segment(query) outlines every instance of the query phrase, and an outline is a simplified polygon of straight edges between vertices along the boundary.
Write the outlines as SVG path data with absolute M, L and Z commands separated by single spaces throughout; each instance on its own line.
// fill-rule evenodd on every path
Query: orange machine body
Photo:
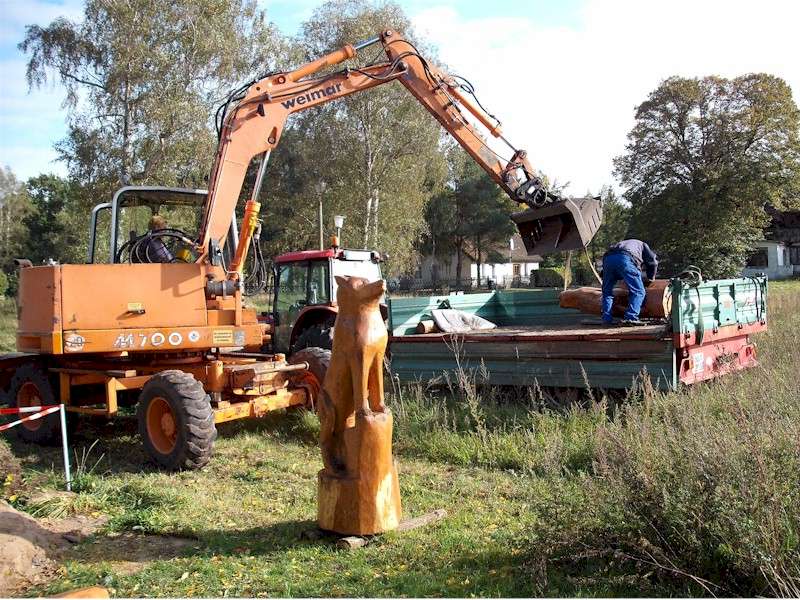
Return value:
M 264 325 L 257 323 L 255 311 L 251 309 L 236 309 L 237 295 L 207 299 L 206 284 L 209 279 L 223 279 L 225 275 L 221 268 L 203 264 L 107 264 L 42 266 L 20 269 L 17 349 L 24 352 L 73 355 L 90 353 L 157 352 L 184 350 L 199 351 L 214 348 L 260 348 L 266 334 Z

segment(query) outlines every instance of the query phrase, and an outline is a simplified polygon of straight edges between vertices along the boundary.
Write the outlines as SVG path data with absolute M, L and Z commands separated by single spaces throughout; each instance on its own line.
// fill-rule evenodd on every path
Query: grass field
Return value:
M 388 400 L 396 415 L 395 441 L 405 514 L 409 517 L 444 507 L 450 515 L 441 523 L 402 534 L 388 534 L 356 552 L 340 550 L 325 542 L 303 540 L 300 534 L 315 524 L 315 475 L 320 467 L 315 416 L 301 413 L 276 414 L 259 421 L 222 426 L 211 465 L 202 471 L 167 475 L 152 468 L 144 457 L 131 418 L 83 424 L 71 444 L 80 457 L 91 446 L 77 482 L 78 496 L 36 507 L 26 501 L 36 488 L 58 488 L 61 462 L 57 448 L 26 447 L 10 439 L 11 450 L 22 462 L 23 487 L 14 487 L 15 506 L 45 514 L 76 512 L 109 516 L 109 522 L 92 538 L 76 546 L 65 561 L 60 579 L 29 592 L 30 596 L 100 583 L 120 596 L 320 596 L 797 595 L 800 587 L 800 422 L 800 281 L 770 284 L 770 330 L 757 338 L 761 367 L 680 393 L 658 394 L 644 386 L 620 403 L 594 397 L 566 409 L 553 409 L 543 392 L 512 399 L 492 394 L 482 396 L 468 384 L 440 396 L 417 387 L 395 390 Z M 5 316 L 0 340 L 7 345 L 14 316 Z M 189 539 L 179 545 L 168 535 Z

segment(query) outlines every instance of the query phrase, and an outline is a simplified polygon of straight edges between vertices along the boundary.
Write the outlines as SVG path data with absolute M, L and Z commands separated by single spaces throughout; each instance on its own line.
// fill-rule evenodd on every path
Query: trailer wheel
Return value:
M 137 410 L 139 430 L 146 451 L 157 464 L 170 470 L 191 469 L 200 469 L 208 463 L 213 452 L 213 444 L 217 434 L 213 413 L 208 396 L 203 387 L 191 374 L 178 370 L 166 370 L 151 377 L 144 386 L 140 395 Z
M 295 364 L 307 362 L 309 366 L 308 370 L 292 377 L 292 384 L 299 386 L 305 386 L 309 389 L 311 397 L 310 402 L 305 408 L 314 412 L 317 399 L 322 390 L 322 386 L 331 360 L 331 350 L 326 348 L 314 347 L 309 347 L 294 353 L 289 360 L 289 364 Z
M 57 404 L 54 389 L 44 369 L 36 363 L 28 363 L 20 366 L 16 371 L 9 386 L 8 397 L 10 405 L 15 408 Z M 39 419 L 23 422 L 15 428 L 19 437 L 25 441 L 46 445 L 53 445 L 61 442 L 60 424 L 60 415 L 56 412 Z M 22 413 L 20 417 L 28 416 Z

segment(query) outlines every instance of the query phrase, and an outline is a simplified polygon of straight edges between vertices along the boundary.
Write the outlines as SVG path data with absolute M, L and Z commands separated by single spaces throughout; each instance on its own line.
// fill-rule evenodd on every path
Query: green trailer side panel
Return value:
M 559 306 L 559 290 L 551 289 L 534 289 L 530 290 L 493 291 L 489 293 L 471 294 L 455 294 L 425 297 L 391 298 L 389 302 L 389 317 L 391 334 L 395 336 L 413 334 L 418 323 L 422 320 L 431 318 L 431 310 L 439 308 L 451 308 L 480 316 L 500 326 L 567 325 L 577 325 L 587 316 L 571 309 L 564 309 Z
M 432 341 L 422 343 L 400 342 L 391 344 L 391 374 L 402 382 L 443 380 L 446 372 L 452 381 L 460 367 L 480 384 L 530 386 L 537 382 L 540 386 L 620 389 L 630 388 L 634 380 L 645 370 L 657 389 L 674 389 L 677 385 L 675 355 L 671 340 L 626 340 L 579 342 L 574 341 L 530 342 L 460 342 L 457 335 L 448 342 Z
M 722 327 L 737 325 L 744 326 L 766 321 L 767 278 L 762 276 L 733 279 L 705 281 L 695 287 L 677 279 L 672 280 L 673 299 L 672 322 L 673 331 L 684 335 L 697 334 L 700 342 L 704 333 Z
M 532 290 L 521 290 L 497 291 L 494 298 L 495 306 L 496 324 L 500 326 L 577 326 L 588 316 L 572 309 L 567 309 L 559 307 L 559 298 L 560 290 L 554 289 L 534 289 Z
M 440 340 L 413 340 L 416 325 L 435 308 L 452 308 L 479 315 L 501 326 L 579 326 L 587 317 L 578 311 L 558 307 L 558 290 L 548 289 L 495 291 L 490 293 L 391 299 L 389 303 L 390 325 L 393 337 L 390 347 L 393 373 L 402 381 L 418 381 L 441 377 L 444 372 L 454 373 L 460 366 L 472 373 L 482 372 L 489 384 L 532 385 L 536 380 L 541 386 L 570 387 L 593 387 L 625 389 L 645 369 L 659 389 L 675 388 L 678 382 L 674 344 L 701 344 L 705 333 L 722 328 L 766 323 L 767 282 L 765 277 L 744 278 L 706 281 L 693 285 L 679 279 L 672 279 L 673 308 L 671 317 L 672 331 L 683 335 L 656 340 L 637 340 L 547 341 L 492 341 L 490 336 L 485 340 L 460 343 L 455 336 L 447 343 Z
M 388 302 L 389 308 L 390 333 L 395 336 L 415 333 L 417 324 L 424 318 L 431 319 L 431 309 L 450 308 L 461 310 L 470 314 L 475 314 L 491 321 L 494 317 L 495 312 L 494 297 L 496 292 L 475 294 L 454 294 L 438 296 L 390 298 Z

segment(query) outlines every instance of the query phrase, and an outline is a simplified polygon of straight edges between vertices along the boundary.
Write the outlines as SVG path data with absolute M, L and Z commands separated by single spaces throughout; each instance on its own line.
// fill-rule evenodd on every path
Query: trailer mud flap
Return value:
M 553 253 L 584 248 L 592 239 L 602 223 L 602 207 L 599 198 L 567 198 L 513 214 L 512 219 L 517 225 L 528 254 L 542 256 Z

